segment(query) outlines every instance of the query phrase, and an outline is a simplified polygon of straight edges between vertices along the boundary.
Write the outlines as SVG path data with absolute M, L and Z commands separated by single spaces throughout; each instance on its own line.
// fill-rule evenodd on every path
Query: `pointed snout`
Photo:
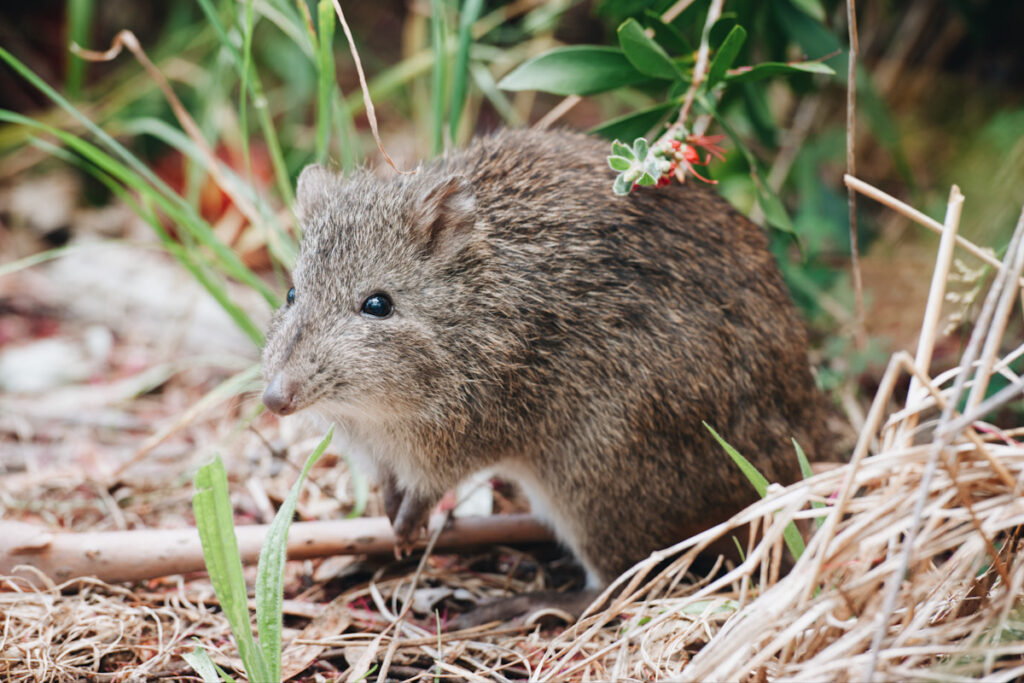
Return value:
M 296 412 L 296 385 L 281 372 L 277 372 L 270 381 L 262 397 L 264 405 L 275 414 L 283 416 Z

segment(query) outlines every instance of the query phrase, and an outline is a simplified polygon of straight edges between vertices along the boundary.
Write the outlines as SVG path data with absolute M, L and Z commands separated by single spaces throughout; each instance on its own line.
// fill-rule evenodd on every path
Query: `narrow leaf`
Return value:
M 503 78 L 498 87 L 507 90 L 537 90 L 563 95 L 585 95 L 608 91 L 627 85 L 635 84 L 645 80 L 645 76 L 635 69 L 620 49 L 601 46 L 570 46 L 555 49 L 525 62 Z
M 627 59 L 639 71 L 644 74 L 655 78 L 667 80 L 684 79 L 683 74 L 678 71 L 676 65 L 662 47 L 648 36 L 641 25 L 634 19 L 630 18 L 620 25 L 617 32 L 620 45 Z
M 664 47 L 680 55 L 692 55 L 695 51 L 692 44 L 676 26 L 663 22 L 659 14 L 647 9 L 644 13 L 644 23 L 654 31 L 654 40 Z
M 738 83 L 755 81 L 781 74 L 804 73 L 812 73 L 832 76 L 836 74 L 832 68 L 821 62 L 812 61 L 787 63 L 777 62 L 767 62 L 748 67 L 742 67 L 727 73 L 724 80 L 729 83 Z
M 824 22 L 826 16 L 825 11 L 819 0 L 791 0 L 792 4 L 813 18 L 820 22 Z
M 320 35 L 316 41 L 316 63 L 318 76 L 317 89 L 316 132 L 316 148 L 315 157 L 318 163 L 326 163 L 330 145 L 330 136 L 332 117 L 332 97 L 335 86 L 335 66 L 333 48 L 333 39 L 335 31 L 335 15 L 331 0 L 319 0 L 317 16 L 317 27 Z
M 793 236 L 798 239 L 790 217 L 781 201 L 768 185 L 759 164 L 753 154 L 746 146 L 732 127 L 719 113 L 711 98 L 703 94 L 698 94 L 696 100 L 706 111 L 712 115 L 748 163 L 755 188 L 757 199 L 769 223 L 776 228 Z
M 469 63 L 470 49 L 472 42 L 472 27 L 478 18 L 483 6 L 483 0 L 464 0 L 460 14 L 456 56 L 453 72 L 453 78 L 451 102 L 449 115 L 450 119 L 450 136 L 453 141 L 457 140 L 458 129 L 468 90 L 468 82 L 470 74 Z
M 203 679 L 204 683 L 234 683 L 233 679 L 229 676 L 213 662 L 208 653 L 201 647 L 197 646 L 193 651 L 182 653 L 182 657 L 196 672 Z
M 769 483 L 765 477 L 741 454 L 729 444 L 707 423 L 703 422 L 705 427 L 733 460 L 747 479 L 754 487 L 761 499 L 766 496 Z M 794 559 L 799 559 L 805 548 L 802 537 L 794 522 L 789 522 L 783 532 L 783 538 Z
M 257 571 L 255 596 L 259 644 L 269 670 L 269 680 L 280 680 L 281 669 L 283 584 L 288 532 L 293 518 L 299 492 L 309 472 L 321 456 L 333 437 L 333 425 L 324 438 L 308 458 L 300 475 L 275 516 L 262 546 Z
M 709 89 L 723 79 L 728 69 L 733 63 L 746 39 L 746 30 L 737 24 L 732 29 L 719 47 L 711 64 L 704 86 Z
M 806 479 L 813 477 L 814 475 L 807 457 L 801 446 L 794 438 L 792 442 L 794 446 L 803 478 Z M 817 509 L 822 509 L 827 506 L 822 502 L 814 501 L 811 506 Z M 816 527 L 820 527 L 825 521 L 822 517 L 815 518 Z
M 676 102 L 672 101 L 657 105 L 653 107 L 610 120 L 590 130 L 589 133 L 606 138 L 622 138 L 629 139 L 646 135 L 680 105 Z
M 219 455 L 213 462 L 199 469 L 195 475 L 194 484 L 196 491 L 193 498 L 193 509 L 208 572 L 216 594 L 234 635 L 240 656 L 250 680 L 273 680 L 263 654 L 256 646 L 252 635 L 246 588 L 234 528 L 232 508 L 228 491 L 226 473 Z

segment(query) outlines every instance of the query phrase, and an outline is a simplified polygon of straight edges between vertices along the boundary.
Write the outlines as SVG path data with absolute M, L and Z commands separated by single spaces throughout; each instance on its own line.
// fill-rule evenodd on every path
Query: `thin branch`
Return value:
M 107 582 L 140 581 L 164 576 L 205 570 L 199 535 L 195 528 L 71 533 L 55 532 L 38 525 L 6 521 L 0 523 L 0 575 L 14 574 L 17 566 L 30 566 L 58 581 L 77 576 L 95 576 Z M 387 517 L 325 521 L 299 522 L 292 525 L 288 538 L 288 559 L 306 559 L 344 554 L 390 555 L 395 545 L 395 538 Z M 457 518 L 437 536 L 438 547 L 525 542 L 550 539 L 551 535 L 545 526 L 529 515 L 495 515 L 481 518 Z M 269 526 L 265 525 L 248 525 L 236 527 L 240 555 L 244 563 L 256 563 Z M 433 533 L 444 523 L 444 514 L 431 518 L 430 529 Z
M 858 39 L 855 0 L 847 0 L 847 12 L 849 36 L 846 137 L 846 150 L 847 174 L 852 176 L 856 174 L 855 161 L 856 99 L 856 66 L 858 51 Z M 856 347 L 861 350 L 866 347 L 865 313 L 863 299 L 863 285 L 859 257 L 859 243 L 856 208 L 856 193 L 852 188 L 848 188 L 849 221 L 851 260 L 851 267 L 855 296 L 855 319 L 854 338 Z

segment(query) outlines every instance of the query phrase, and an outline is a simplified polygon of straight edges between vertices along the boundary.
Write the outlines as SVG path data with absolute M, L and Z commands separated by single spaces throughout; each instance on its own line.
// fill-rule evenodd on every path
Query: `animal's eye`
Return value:
M 291 287 L 288 291 L 286 297 L 286 302 L 289 307 L 295 302 L 296 291 L 294 287 Z
M 393 310 L 393 304 L 390 298 L 386 294 L 378 293 L 367 298 L 362 305 L 361 310 L 362 314 L 375 318 L 386 318 L 392 314 Z

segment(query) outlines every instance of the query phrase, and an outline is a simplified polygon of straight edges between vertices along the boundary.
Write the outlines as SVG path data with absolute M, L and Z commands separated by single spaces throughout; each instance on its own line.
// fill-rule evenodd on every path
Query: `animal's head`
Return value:
M 297 192 L 303 239 L 286 305 L 274 315 L 263 352 L 263 373 L 268 384 L 262 400 L 271 411 L 284 415 L 315 405 L 322 412 L 339 418 L 385 420 L 402 411 L 424 411 L 439 393 L 451 392 L 449 340 L 472 293 L 465 275 L 479 265 L 474 244 L 480 242 L 474 192 L 462 177 L 433 171 L 387 181 L 362 173 L 346 179 L 319 166 L 310 166 L 300 175 Z

